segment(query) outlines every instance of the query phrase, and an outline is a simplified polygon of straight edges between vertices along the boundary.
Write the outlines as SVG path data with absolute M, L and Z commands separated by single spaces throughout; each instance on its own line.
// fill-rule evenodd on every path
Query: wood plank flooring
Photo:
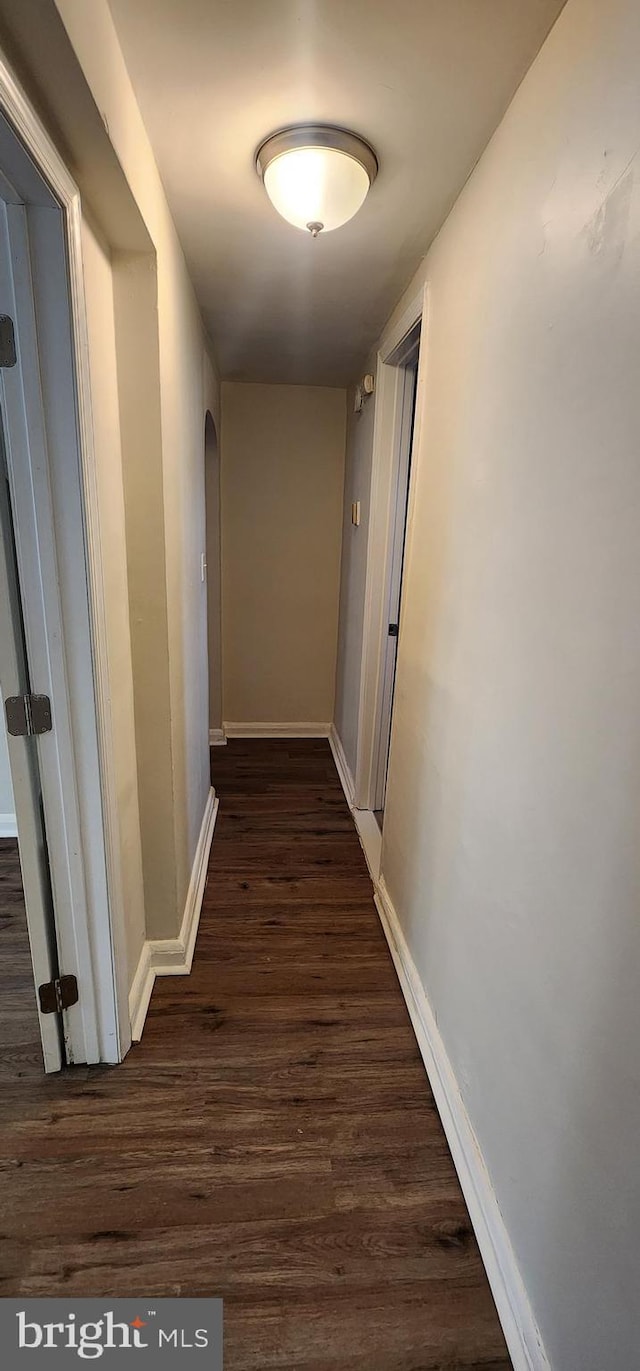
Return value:
M 472 1230 L 377 915 L 368 873 L 326 741 L 233 741 L 211 753 L 220 809 L 192 975 L 157 981 L 142 1042 L 119 1068 L 75 1069 L 53 1079 L 4 1079 L 0 1150 L 3 1295 L 223 1295 L 225 1302 L 225 1369 L 238 1371 L 508 1371 L 510 1363 Z
M 0 953 L 2 972 L 0 983 L 0 1088 L 4 1080 L 39 1080 L 43 1074 L 42 1054 L 26 920 L 21 872 L 17 839 L 0 840 Z

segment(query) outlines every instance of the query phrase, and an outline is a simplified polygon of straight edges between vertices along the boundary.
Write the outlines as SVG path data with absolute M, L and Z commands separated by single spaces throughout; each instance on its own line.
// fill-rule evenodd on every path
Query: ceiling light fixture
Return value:
M 330 126 L 310 124 L 286 128 L 266 139 L 256 151 L 256 167 L 271 201 L 281 216 L 296 227 L 310 232 L 313 237 L 341 226 L 354 216 L 361 207 L 378 171 L 377 157 L 371 147 L 354 133 Z

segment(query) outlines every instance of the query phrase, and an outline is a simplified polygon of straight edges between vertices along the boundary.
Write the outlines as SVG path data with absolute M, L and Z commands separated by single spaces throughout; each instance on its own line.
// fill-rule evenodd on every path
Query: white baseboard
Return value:
M 13 813 L 4 813 L 0 815 L 0 838 L 16 838 L 18 833 L 16 815 Z
M 209 742 L 210 746 L 219 746 L 226 745 L 227 740 L 224 728 L 215 728 L 209 730 Z
M 351 810 L 358 835 L 365 857 L 371 878 L 375 886 L 380 873 L 382 838 L 380 829 L 372 811 L 355 809 L 355 786 L 341 740 L 334 725 L 332 725 L 329 740 L 339 778 L 348 804 Z
M 151 945 L 150 941 L 145 941 L 142 947 L 138 964 L 129 993 L 129 1013 L 132 1042 L 140 1042 L 156 974 L 151 963 Z
M 176 939 L 151 939 L 144 943 L 129 996 L 129 1005 L 132 1039 L 135 1043 L 141 1038 L 156 975 L 187 975 L 191 968 L 200 917 L 209 857 L 219 802 L 212 787 L 208 796 L 193 864 L 180 933 Z
M 225 721 L 223 727 L 226 738 L 329 738 L 331 725 L 324 723 L 302 722 L 229 722 Z
M 348 806 L 353 810 L 355 794 L 355 787 L 341 740 L 334 724 L 332 724 L 328 735 L 331 749 Z
M 358 811 L 354 806 L 355 787 L 339 735 L 332 724 L 329 741 L 345 796 L 351 809 L 375 888 L 375 901 L 394 963 L 473 1225 L 515 1371 L 549 1371 L 549 1364 L 518 1268 L 493 1188 L 423 986 L 383 880 L 380 876 L 381 834 L 372 811 Z
M 429 1002 L 382 878 L 377 885 L 375 901 L 401 986 L 474 1229 L 515 1371 L 549 1371 L 550 1367 L 487 1170 Z
M 372 881 L 376 885 L 380 876 L 382 848 L 382 833 L 373 811 L 353 808 L 352 812 L 353 817 Z

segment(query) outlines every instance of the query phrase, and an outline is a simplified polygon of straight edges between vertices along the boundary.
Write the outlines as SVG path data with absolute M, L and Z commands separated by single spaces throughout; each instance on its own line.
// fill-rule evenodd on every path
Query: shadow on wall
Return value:
M 213 418 L 209 410 L 206 415 L 204 443 L 206 519 L 207 599 L 208 652 L 209 668 L 209 730 L 220 730 L 222 726 L 222 671 L 221 648 L 221 542 L 220 519 L 220 459 L 218 438 Z

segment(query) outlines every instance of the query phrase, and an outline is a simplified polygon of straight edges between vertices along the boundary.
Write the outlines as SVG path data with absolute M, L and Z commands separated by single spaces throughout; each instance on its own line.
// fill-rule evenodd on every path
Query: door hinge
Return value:
M 15 339 L 15 333 L 13 321 L 8 315 L 0 315 L 0 368 L 10 368 L 16 365 L 17 357 Z
M 5 710 L 8 733 L 16 737 L 33 736 L 52 731 L 51 703 L 48 696 L 44 695 L 25 694 L 21 696 L 9 697 L 5 700 Z
M 396 638 L 398 637 L 399 625 L 396 623 L 390 623 L 388 626 L 388 635 L 391 637 Z
M 74 975 L 65 975 L 39 986 L 39 992 L 40 1009 L 43 1014 L 54 1013 L 59 1013 L 77 1003 L 79 998 L 77 980 Z

